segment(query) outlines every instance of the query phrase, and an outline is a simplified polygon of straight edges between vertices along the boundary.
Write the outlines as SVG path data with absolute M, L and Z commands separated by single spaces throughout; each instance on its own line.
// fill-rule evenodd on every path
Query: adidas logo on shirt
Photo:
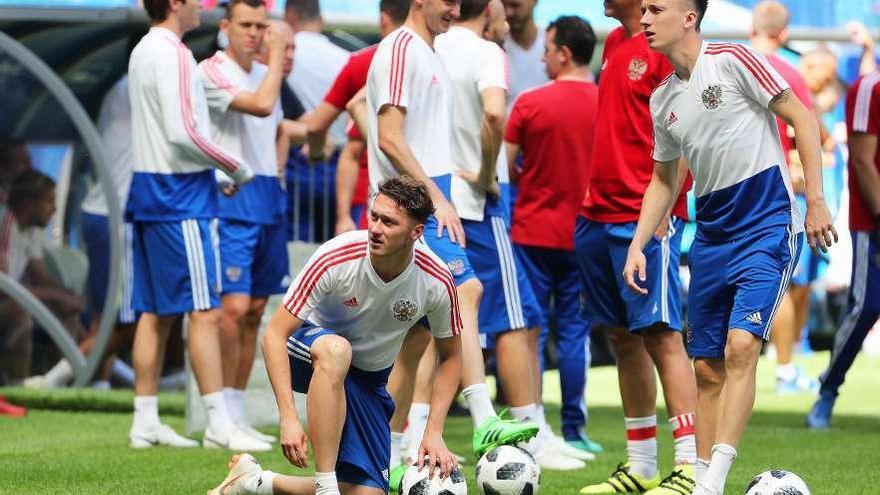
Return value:
M 671 111 L 667 120 L 667 127 L 671 126 L 676 123 L 678 119 L 675 113 Z
M 759 326 L 763 325 L 762 319 L 760 313 L 758 312 L 754 312 L 746 317 L 746 320 L 754 324 Z

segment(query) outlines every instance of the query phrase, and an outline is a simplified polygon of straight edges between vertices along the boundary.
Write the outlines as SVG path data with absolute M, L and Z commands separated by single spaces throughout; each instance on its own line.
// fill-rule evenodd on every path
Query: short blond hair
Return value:
M 756 34 L 771 37 L 778 37 L 787 27 L 790 20 L 790 13 L 787 7 L 777 0 L 763 0 L 756 5 L 753 10 L 753 27 Z

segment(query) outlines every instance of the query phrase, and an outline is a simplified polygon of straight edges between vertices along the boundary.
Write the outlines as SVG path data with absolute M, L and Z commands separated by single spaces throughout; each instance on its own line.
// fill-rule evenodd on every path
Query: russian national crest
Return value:
M 723 92 L 721 86 L 718 84 L 711 84 L 701 93 L 701 101 L 708 110 L 715 110 L 723 104 Z
M 638 81 L 643 77 L 647 70 L 648 66 L 648 62 L 642 57 L 637 56 L 632 58 L 628 67 L 628 76 L 631 81 Z
M 406 322 L 413 320 L 418 310 L 418 307 L 414 301 L 404 298 L 398 300 L 393 304 L 392 311 L 393 317 L 399 321 Z
M 241 279 L 242 273 L 242 268 L 235 266 L 227 266 L 226 269 L 226 274 L 228 279 L 233 282 L 237 282 Z

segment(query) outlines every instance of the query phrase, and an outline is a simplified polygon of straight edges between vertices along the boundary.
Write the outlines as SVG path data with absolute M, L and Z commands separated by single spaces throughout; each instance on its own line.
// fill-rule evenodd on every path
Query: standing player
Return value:
M 393 364 L 410 327 L 424 317 L 428 320 L 440 360 L 433 388 L 431 415 L 419 452 L 419 466 L 427 456 L 429 469 L 440 467 L 442 476 L 448 476 L 458 463 L 443 442 L 442 434 L 447 410 L 456 393 L 461 371 L 461 322 L 452 276 L 441 260 L 419 241 L 433 208 L 426 186 L 409 178 L 391 178 L 377 185 L 378 194 L 371 207 L 369 231 L 352 231 L 337 237 L 318 248 L 296 279 L 267 327 L 263 342 L 267 369 L 280 412 L 281 444 L 285 457 L 295 466 L 306 467 L 309 441 L 313 450 L 316 471 L 314 478 L 284 476 L 262 470 L 248 455 L 235 458 L 228 478 L 212 493 L 276 493 L 329 495 L 341 493 L 376 494 L 387 493 L 390 439 L 389 421 L 395 405 L 385 386 Z M 307 394 L 308 438 L 300 421 L 290 389 Z
M 503 44 L 510 61 L 510 94 L 511 100 L 515 100 L 523 91 L 545 84 L 550 80 L 545 69 L 545 63 L 542 58 L 544 53 L 544 45 L 540 30 L 534 21 L 534 11 L 538 0 L 503 0 L 507 20 L 509 25 L 510 31 Z
M 451 198 L 461 218 L 468 243 L 465 252 L 484 288 L 479 313 L 479 331 L 494 340 L 499 379 L 509 386 L 504 390 L 513 418 L 528 421 L 538 420 L 538 387 L 532 367 L 537 362 L 537 346 L 530 347 L 529 330 L 540 323 L 540 311 L 529 283 L 514 257 L 509 235 L 509 221 L 498 194 L 496 167 L 503 136 L 506 110 L 507 75 L 505 54 L 497 44 L 481 38 L 494 15 L 503 19 L 503 6 L 500 0 L 462 0 L 460 17 L 448 32 L 435 38 L 435 48 L 449 74 L 452 83 L 455 123 L 452 142 L 453 168 L 457 174 L 452 177 Z M 584 467 L 583 463 L 559 454 L 552 444 L 539 437 L 530 447 L 541 467 L 551 469 L 575 469 Z
M 565 439 L 575 441 L 583 438 L 587 418 L 584 397 L 589 359 L 589 326 L 580 316 L 580 283 L 573 249 L 574 228 L 590 165 L 597 106 L 597 88 L 591 81 L 588 65 L 595 46 L 595 36 L 589 23 L 577 16 L 564 16 L 551 23 L 545 34 L 545 63 L 552 82 L 524 92 L 513 103 L 504 138 L 511 181 L 518 183 L 519 190 L 512 218 L 511 238 L 520 251 L 522 263 L 542 311 L 541 326 L 548 329 L 551 299 L 555 301 L 557 346 L 563 398 L 562 420 Z M 523 156 L 522 171 L 516 172 L 515 160 L 521 149 Z M 595 446 L 581 444 L 583 454 L 592 457 Z M 545 431 L 550 428 L 542 421 Z
M 284 292 L 283 281 L 288 272 L 287 251 L 287 228 L 284 223 L 286 199 L 279 178 L 276 140 L 287 138 L 279 97 L 282 82 L 287 40 L 281 30 L 268 27 L 268 14 L 263 0 L 233 0 L 227 5 L 225 18 L 220 21 L 220 30 L 228 39 L 228 47 L 200 63 L 210 113 L 212 134 L 215 141 L 225 149 L 237 151 L 255 170 L 254 180 L 245 188 L 232 197 L 218 196 L 219 239 L 221 278 L 221 354 L 223 362 L 224 394 L 232 420 L 251 436 L 261 441 L 245 450 L 268 450 L 274 438 L 254 430 L 244 419 L 245 391 L 255 356 L 258 329 L 268 296 Z M 268 46 L 268 66 L 254 61 L 262 43 Z M 290 39 L 289 27 L 284 26 Z
M 726 479 L 754 403 L 756 363 L 797 258 L 799 236 L 804 229 L 793 197 L 775 118 L 778 114 L 794 127 L 799 155 L 803 166 L 808 207 L 805 225 L 810 247 L 825 251 L 836 236 L 822 192 L 818 127 L 815 119 L 761 55 L 740 45 L 704 43 L 698 30 L 707 5 L 706 0 L 646 0 L 641 22 L 650 47 L 666 55 L 675 70 L 654 92 L 649 103 L 654 124 L 654 175 L 647 189 L 635 235 L 629 249 L 624 275 L 631 289 L 646 296 L 652 288 L 646 288 L 647 264 L 643 250 L 675 199 L 679 161 L 684 156 L 695 178 L 697 203 L 697 231 L 691 254 L 688 348 L 694 362 L 699 393 L 696 417 L 698 458 L 711 460 L 706 468 L 703 460 L 697 463 L 695 495 L 722 495 Z
M 253 171 L 239 159 L 222 150 L 211 140 L 207 105 L 198 67 L 191 53 L 181 40 L 182 34 L 199 26 L 200 3 L 193 0 L 144 0 L 144 6 L 153 23 L 152 28 L 134 49 L 129 64 L 129 92 L 132 110 L 132 128 L 134 167 L 126 214 L 134 228 L 134 309 L 143 312 L 138 322 L 133 349 L 135 374 L 135 413 L 129 437 L 132 448 L 147 448 L 158 444 L 193 448 L 198 443 L 180 436 L 159 421 L 157 393 L 166 340 L 173 322 L 183 314 L 189 313 L 188 349 L 208 414 L 205 445 L 237 448 L 240 442 L 247 444 L 250 437 L 236 427 L 229 417 L 222 391 L 222 374 L 218 331 L 217 254 L 214 248 L 217 239 L 212 225 L 216 212 L 217 187 L 212 167 L 220 168 L 237 185 L 253 178 Z
M 878 137 L 880 133 L 880 72 L 875 71 L 860 78 L 849 90 L 846 103 L 846 119 L 848 131 L 849 163 L 850 230 L 852 238 L 853 260 L 848 312 L 836 335 L 830 363 L 822 376 L 818 399 L 807 417 L 807 426 L 816 429 L 827 429 L 830 425 L 833 407 L 846 375 L 860 349 L 867 334 L 880 317 L 880 154 L 878 150 Z
M 605 2 L 605 15 L 618 19 L 622 25 L 610 33 L 606 40 L 599 86 L 599 118 L 593 141 L 604 145 L 593 149 L 589 181 L 576 231 L 576 248 L 584 292 L 586 319 L 604 327 L 617 359 L 620 395 L 622 400 L 627 439 L 627 460 L 606 481 L 584 487 L 581 494 L 640 493 L 647 490 L 652 495 L 677 494 L 674 487 L 694 488 L 693 464 L 696 460 L 694 413 L 696 405 L 696 383 L 681 335 L 679 259 L 683 220 L 687 213 L 685 190 L 678 194 L 673 208 L 646 248 L 650 277 L 649 298 L 631 294 L 622 275 L 627 252 L 635 230 L 645 190 L 651 180 L 653 164 L 649 153 L 653 144 L 649 102 L 652 90 L 672 72 L 672 66 L 661 54 L 650 50 L 640 24 L 641 0 L 610 0 Z M 661 481 L 657 464 L 656 367 L 659 373 L 675 442 L 675 467 L 671 475 Z

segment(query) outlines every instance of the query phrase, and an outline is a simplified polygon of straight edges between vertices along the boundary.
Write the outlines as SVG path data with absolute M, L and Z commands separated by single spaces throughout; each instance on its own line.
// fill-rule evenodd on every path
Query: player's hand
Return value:
M 438 224 L 437 229 L 437 238 L 442 237 L 444 228 L 448 230 L 449 236 L 451 241 L 457 243 L 463 248 L 466 244 L 465 235 L 461 221 L 454 207 L 450 202 L 443 198 L 440 202 L 435 202 L 435 212 L 434 214 Z
M 353 220 L 350 215 L 344 215 L 339 217 L 338 216 L 335 226 L 335 235 L 337 236 L 343 233 L 355 230 L 357 230 L 357 226 Z
M 282 418 L 280 425 L 280 436 L 279 441 L 283 454 L 292 465 L 302 468 L 306 468 L 307 464 L 308 439 L 300 421 L 297 419 L 286 420 Z
M 666 236 L 669 230 L 670 218 L 669 214 L 663 218 L 663 219 L 654 234 L 655 239 L 658 241 L 662 241 Z
M 449 476 L 458 466 L 457 458 L 449 450 L 446 446 L 442 436 L 438 434 L 428 434 L 426 433 L 419 448 L 419 452 L 416 464 L 420 472 L 423 467 L 429 468 L 429 478 L 432 478 L 435 472 L 435 468 L 439 468 L 439 474 L 441 479 Z
M 805 227 L 808 243 L 814 254 L 819 255 L 819 251 L 827 253 L 829 247 L 834 243 L 838 242 L 838 235 L 833 225 L 831 214 L 823 199 L 808 203 L 805 223 Z
M 227 197 L 233 197 L 240 190 L 239 186 L 233 183 L 229 182 L 225 182 L 218 185 L 223 195 Z
M 859 22 L 851 21 L 846 24 L 846 29 L 849 33 L 851 42 L 860 46 L 866 49 L 872 49 L 874 42 L 873 37 L 871 33 L 865 25 Z
M 640 285 L 646 283 L 646 258 L 641 250 L 631 247 L 628 252 L 623 275 L 629 288 L 634 292 L 641 295 L 648 295 L 648 290 Z
M 468 171 L 460 171 L 456 174 L 472 186 L 480 189 L 496 198 L 500 196 L 500 187 L 497 180 L 492 180 L 491 183 L 487 184 L 481 182 L 478 174 Z
M 277 54 L 282 57 L 286 49 L 287 43 L 282 34 L 277 28 L 273 28 L 271 25 L 265 29 L 263 37 L 263 42 L 268 49 L 271 57 L 273 54 Z

